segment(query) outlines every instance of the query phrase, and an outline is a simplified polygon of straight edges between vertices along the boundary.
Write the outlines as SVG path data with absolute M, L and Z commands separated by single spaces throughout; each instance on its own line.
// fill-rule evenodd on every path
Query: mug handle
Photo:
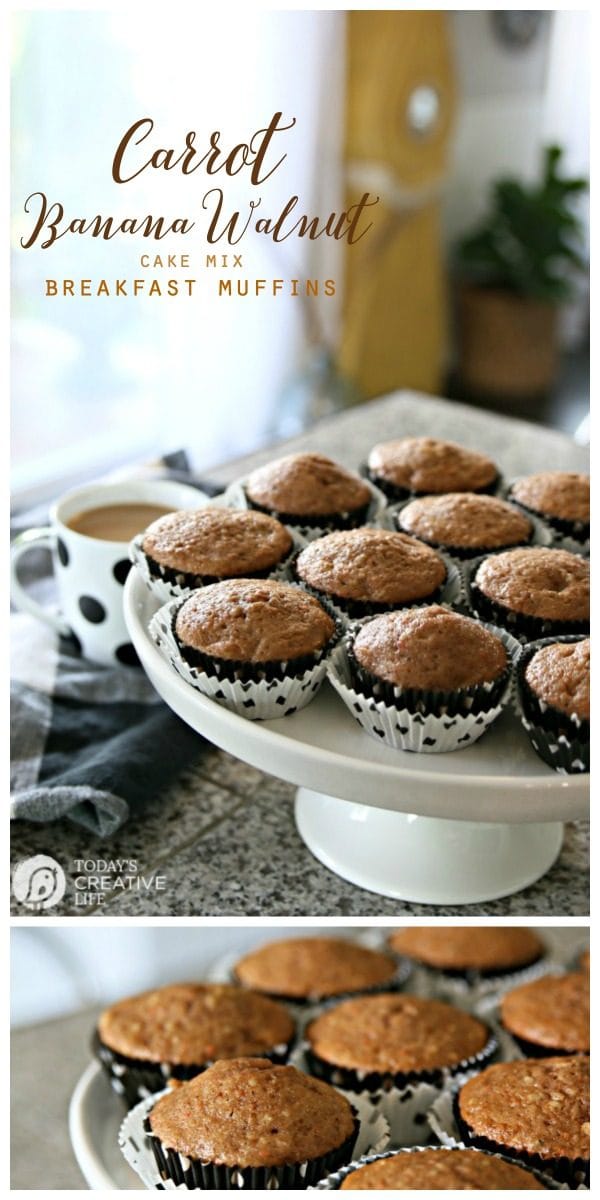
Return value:
M 43 547 L 53 550 L 56 542 L 56 536 L 51 528 L 34 528 L 26 531 L 16 537 L 10 546 L 11 560 L 11 600 L 17 609 L 27 612 L 43 622 L 62 636 L 69 636 L 71 631 L 60 615 L 46 609 L 29 595 L 18 579 L 17 569 L 20 559 L 30 550 L 37 547 Z

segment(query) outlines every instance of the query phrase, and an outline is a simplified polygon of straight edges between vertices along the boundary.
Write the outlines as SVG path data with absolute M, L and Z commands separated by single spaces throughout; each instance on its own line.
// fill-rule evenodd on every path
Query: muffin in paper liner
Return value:
M 251 720 L 269 720 L 291 715 L 307 705 L 315 696 L 325 679 L 329 654 L 341 636 L 343 629 L 338 617 L 327 605 L 323 605 L 335 621 L 336 628 L 328 643 L 316 655 L 306 656 L 284 663 L 250 664 L 202 656 L 196 651 L 191 652 L 197 660 L 196 666 L 185 657 L 175 632 L 175 621 L 179 607 L 194 593 L 188 592 L 184 597 L 169 601 L 156 612 L 149 623 L 149 633 L 164 658 L 184 681 L 200 692 L 231 710 Z
M 93 1034 L 91 1045 L 92 1051 L 108 1076 L 113 1091 L 122 1098 L 127 1107 L 131 1108 L 142 1100 L 164 1091 L 166 1083 L 170 1080 L 185 1081 L 192 1079 L 212 1065 L 213 1060 L 207 1060 L 200 1064 L 186 1064 L 160 1063 L 128 1057 L 113 1050 L 102 1041 L 96 1028 Z M 270 1050 L 261 1051 L 261 1055 L 276 1064 L 287 1064 L 296 1040 L 296 1033 L 290 1041 L 273 1046 Z
M 506 629 L 523 644 L 548 637 L 554 640 L 566 635 L 587 636 L 589 632 L 589 619 L 585 621 L 561 621 L 532 616 L 511 610 L 497 601 L 492 600 L 481 591 L 475 582 L 475 576 L 479 567 L 484 560 L 494 556 L 488 553 L 479 558 L 466 561 L 463 565 L 463 578 L 467 604 L 470 612 L 483 621 L 490 621 Z M 580 558 L 586 557 L 579 551 L 570 551 L 578 554 Z
M 501 1003 L 504 992 L 481 998 L 473 1006 L 473 1013 L 490 1025 L 499 1041 L 502 1061 L 507 1061 L 517 1058 L 539 1058 L 569 1056 L 574 1054 L 589 1055 L 590 1051 L 568 1049 L 546 1046 L 540 1043 L 530 1042 L 511 1031 L 503 1024 L 501 1012 Z M 540 978 L 545 974 L 558 975 L 570 974 L 569 970 L 561 963 L 553 963 L 553 969 L 536 975 L 532 972 L 530 976 L 519 979 L 504 991 L 509 991 Z
M 427 1121 L 427 1113 L 454 1073 L 470 1070 L 474 1073 L 492 1061 L 498 1052 L 498 1040 L 490 1028 L 488 1041 L 479 1053 L 451 1066 L 417 1072 L 399 1072 L 386 1074 L 337 1067 L 316 1055 L 305 1040 L 292 1054 L 291 1060 L 295 1065 L 342 1091 L 351 1104 L 355 1105 L 361 1096 L 368 1096 L 370 1104 L 383 1113 L 390 1127 L 390 1144 L 392 1148 L 426 1143 L 430 1133 Z
M 423 1145 L 421 1146 L 403 1147 L 380 1154 L 366 1155 L 339 1169 L 321 1181 L 313 1188 L 308 1190 L 338 1190 L 348 1175 L 365 1166 L 378 1161 L 396 1157 L 401 1154 L 411 1154 L 434 1150 L 437 1153 L 447 1153 L 455 1149 L 468 1149 L 473 1153 L 483 1153 L 473 1148 L 465 1147 L 461 1145 L 456 1147 Z M 531 1174 L 548 1190 L 559 1190 L 566 1189 L 566 1185 L 559 1184 L 548 1176 L 537 1170 L 532 1170 Z M 502 1155 L 495 1154 L 490 1156 L 499 1158 L 503 1161 L 525 1169 L 523 1164 Z
M 462 607 L 467 602 L 462 575 L 457 565 L 448 556 L 436 550 L 446 569 L 446 577 L 443 583 L 427 596 L 421 599 L 412 599 L 403 603 L 399 602 L 384 603 L 350 600 L 316 588 L 303 580 L 296 572 L 296 561 L 300 550 L 290 556 L 286 572 L 286 577 L 325 605 L 329 605 L 345 624 L 368 617 L 415 607 L 421 607 L 435 603 L 443 603 L 450 607 Z M 399 532 L 391 528 L 391 532 Z
M 519 548 L 523 546 L 550 546 L 552 541 L 551 535 L 543 522 L 530 512 L 526 514 L 531 523 L 532 529 L 530 537 L 524 542 L 510 544 L 493 548 L 483 547 L 468 549 L 463 549 L 458 547 L 426 540 L 416 533 L 402 528 L 399 522 L 399 518 L 402 511 L 416 496 L 390 507 L 391 528 L 414 537 L 446 557 L 452 562 L 456 562 L 460 570 L 475 559 L 482 559 L 492 554 Z
M 384 741 L 394 749 L 423 753 L 445 753 L 465 748 L 475 742 L 497 718 L 509 702 L 512 690 L 513 668 L 521 649 L 517 641 L 503 630 L 486 623 L 485 627 L 501 639 L 507 651 L 510 662 L 506 672 L 495 682 L 450 693 L 407 690 L 403 691 L 372 676 L 356 665 L 352 655 L 352 646 L 357 630 L 367 621 L 355 622 L 330 657 L 327 668 L 328 679 L 354 718 L 369 735 Z
M 173 598 L 180 598 L 188 595 L 189 591 L 234 578 L 237 576 L 195 576 L 166 567 L 152 559 L 143 549 L 144 532 L 132 539 L 129 548 L 129 558 L 153 595 L 163 604 Z M 306 543 L 293 529 L 289 531 L 293 543 L 292 547 L 282 559 L 271 567 L 255 572 L 244 573 L 243 578 L 256 579 L 273 579 L 282 580 L 287 578 L 287 569 L 291 561 Z M 214 504 L 206 507 L 224 507 Z
M 127 1161 L 149 1190 L 161 1190 L 178 1188 L 212 1190 L 275 1190 L 279 1189 L 304 1190 L 351 1159 L 354 1154 L 381 1152 L 389 1142 L 389 1127 L 383 1114 L 362 1097 L 355 1107 L 355 1127 L 351 1136 L 339 1147 L 313 1160 L 276 1167 L 239 1167 L 195 1161 L 180 1153 L 163 1147 L 157 1137 L 151 1133 L 148 1119 L 150 1111 L 160 1096 L 168 1093 L 169 1089 L 142 1101 L 128 1113 L 119 1130 L 119 1146 Z
M 586 1190 L 589 1183 L 589 1160 L 570 1160 L 565 1158 L 545 1159 L 538 1155 L 515 1151 L 513 1148 L 497 1144 L 484 1137 L 471 1135 L 458 1110 L 458 1095 L 461 1089 L 476 1072 L 468 1071 L 452 1080 L 435 1100 L 428 1113 L 428 1125 L 442 1145 L 451 1148 L 466 1148 L 471 1147 L 500 1155 L 550 1178 L 555 1186 L 562 1190 Z
M 372 471 L 367 462 L 363 462 L 359 469 L 362 476 L 370 483 L 384 494 L 389 505 L 393 505 L 421 497 L 433 493 L 416 491 L 393 483 Z M 479 494 L 498 495 L 502 491 L 504 484 L 502 476 L 499 471 L 490 483 L 482 487 L 469 489 L 474 493 Z
M 521 477 L 510 479 L 503 488 L 503 497 L 521 509 L 528 516 L 536 519 L 547 531 L 551 544 L 557 548 L 585 554 L 589 553 L 590 545 L 590 522 L 572 521 L 540 513 L 530 508 L 512 494 L 512 489 Z
M 532 657 L 539 649 L 557 642 L 571 644 L 584 639 L 589 635 L 582 634 L 549 637 L 530 643 L 523 651 L 517 666 L 516 676 L 515 705 L 518 716 L 538 756 L 558 773 L 567 774 L 590 773 L 590 725 L 588 721 L 560 712 L 535 695 L 525 679 L 525 671 Z
M 370 504 L 346 514 L 313 516 L 303 519 L 297 515 L 281 513 L 251 502 L 246 494 L 245 488 L 246 478 L 242 478 L 229 486 L 223 495 L 222 501 L 226 506 L 240 508 L 251 508 L 275 517 L 291 530 L 297 532 L 307 543 L 337 530 L 356 528 L 369 524 L 378 524 L 387 506 L 387 500 L 382 491 L 369 480 L 365 480 L 372 497 Z
M 511 971 L 501 970 L 482 973 L 474 971 L 446 971 L 429 968 L 422 964 L 415 964 L 415 971 L 422 989 L 421 994 L 433 998 L 451 1001 L 461 1007 L 478 1015 L 484 1015 L 484 1009 L 479 1013 L 479 1004 L 491 1004 L 492 1008 L 502 994 L 512 988 L 534 980 L 561 968 L 557 962 L 548 957 L 542 956 L 530 964 L 516 968 Z

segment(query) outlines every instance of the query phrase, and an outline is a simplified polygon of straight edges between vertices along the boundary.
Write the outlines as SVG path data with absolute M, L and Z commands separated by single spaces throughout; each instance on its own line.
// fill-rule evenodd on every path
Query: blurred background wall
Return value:
M 211 13 L 209 40 L 201 9 L 189 12 L 171 47 L 158 23 L 140 23 L 130 12 L 28 11 L 15 16 L 13 43 L 13 485 L 22 502 L 113 466 L 185 446 L 198 470 L 301 429 L 338 408 L 394 388 L 412 386 L 461 396 L 456 380 L 458 341 L 451 262 L 456 240 L 488 211 L 490 185 L 507 172 L 529 184 L 539 176 L 542 146 L 558 140 L 568 175 L 588 172 L 589 13 L 582 11 L 312 11 L 253 13 L 235 17 Z M 214 283 L 203 268 L 204 243 L 187 243 L 200 284 L 197 299 L 44 299 L 43 277 L 134 277 L 143 245 L 70 238 L 45 251 L 19 249 L 25 196 L 41 187 L 71 215 L 195 212 L 206 180 L 152 171 L 120 189 L 109 177 L 113 152 L 125 128 L 142 114 L 154 116 L 159 144 L 178 145 L 191 127 L 204 137 L 217 126 L 231 143 L 259 127 L 278 109 L 297 118 L 284 169 L 270 180 L 262 211 L 275 213 L 294 190 L 305 212 L 329 213 L 365 186 L 381 196 L 377 228 L 347 254 L 340 242 L 291 240 L 277 247 L 257 236 L 247 243 L 244 274 L 253 277 L 336 278 L 337 296 L 304 301 L 287 296 L 215 299 Z M 560 340 L 569 353 L 544 396 L 514 410 L 573 432 L 587 406 L 587 275 L 577 276 L 574 302 L 560 306 Z M 242 177 L 227 184 L 230 203 L 248 199 Z M 576 201 L 586 244 L 590 241 L 587 198 Z
M 320 934 L 347 937 L 379 938 L 386 931 L 347 926 L 330 928 L 303 926 L 254 926 L 248 921 L 241 927 L 140 926 L 96 927 L 85 921 L 78 926 L 13 927 L 11 934 L 11 1019 L 14 1026 L 26 1025 L 95 1005 L 103 1004 L 143 989 L 178 980 L 205 978 L 227 956 L 240 955 L 255 945 L 280 938 Z M 546 928 L 538 930 L 553 952 L 565 961 L 589 943 L 588 927 Z

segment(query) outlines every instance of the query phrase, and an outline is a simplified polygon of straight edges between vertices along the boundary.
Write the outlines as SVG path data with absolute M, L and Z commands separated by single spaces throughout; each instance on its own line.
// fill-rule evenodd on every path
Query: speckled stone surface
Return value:
M 44 826 L 15 822 L 12 831 L 13 862 L 43 852 L 56 858 L 67 873 L 65 899 L 47 915 L 113 916 L 180 915 L 342 916 L 465 915 L 588 915 L 588 832 L 586 824 L 568 825 L 562 854 L 550 872 L 535 885 L 509 898 L 468 907 L 426 906 L 381 898 L 344 881 L 315 860 L 299 837 L 293 819 L 294 788 L 208 746 L 197 767 L 183 775 L 168 792 L 148 804 L 143 823 L 131 821 L 107 842 L 98 841 L 65 820 Z M 458 404 L 410 393 L 402 393 L 343 413 L 298 438 L 206 473 L 224 486 L 280 452 L 316 448 L 352 468 L 364 460 L 372 443 L 406 434 L 434 434 L 489 453 L 509 477 L 546 468 L 587 470 L 587 451 L 560 433 Z M 102 904 L 82 905 L 81 896 L 94 892 L 74 885 L 82 876 L 77 860 L 135 860 L 135 870 L 117 868 L 109 872 L 111 885 Z M 13 900 L 14 915 L 31 915 Z

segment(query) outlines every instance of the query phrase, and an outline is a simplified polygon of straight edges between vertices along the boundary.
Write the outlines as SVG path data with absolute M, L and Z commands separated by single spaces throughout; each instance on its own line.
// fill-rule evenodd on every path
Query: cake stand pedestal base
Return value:
M 505 824 L 463 821 L 425 817 L 380 809 L 340 799 L 300 787 L 297 792 L 295 812 L 299 833 L 315 857 L 336 874 L 362 888 L 387 897 L 426 904 L 467 904 L 496 899 L 514 893 L 536 881 L 550 868 L 559 853 L 563 838 L 563 826 L 561 822 Z

